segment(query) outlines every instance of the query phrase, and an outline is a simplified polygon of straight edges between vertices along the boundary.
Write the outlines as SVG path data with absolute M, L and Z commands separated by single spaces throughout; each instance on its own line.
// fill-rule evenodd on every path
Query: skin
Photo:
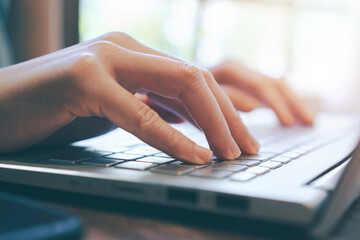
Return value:
M 262 102 L 267 103 L 278 115 L 281 122 L 286 125 L 294 124 L 296 119 L 311 125 L 312 118 L 296 96 L 283 85 L 274 80 L 270 80 L 241 66 L 231 62 L 226 62 L 208 70 L 185 62 L 144 46 L 126 34 L 117 32 L 107 34 L 56 52 L 15 65 L 0 70 L 0 153 L 14 152 L 36 145 L 62 144 L 98 135 L 113 129 L 115 125 L 135 135 L 145 142 L 182 161 L 199 164 L 209 162 L 213 154 L 224 159 L 235 159 L 242 153 L 256 154 L 260 146 L 249 133 L 239 117 L 236 109 L 248 111 L 256 107 Z M 168 112 L 174 113 L 176 117 L 187 118 L 204 131 L 211 150 L 199 146 L 169 125 L 165 120 L 174 115 Z

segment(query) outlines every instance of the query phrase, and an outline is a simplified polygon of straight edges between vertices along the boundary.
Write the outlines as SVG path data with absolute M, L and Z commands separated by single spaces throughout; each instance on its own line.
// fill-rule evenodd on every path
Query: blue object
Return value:
M 73 239 L 80 239 L 82 235 L 82 223 L 76 216 L 49 206 L 31 200 L 5 193 L 0 192 L 0 240 L 50 240 Z

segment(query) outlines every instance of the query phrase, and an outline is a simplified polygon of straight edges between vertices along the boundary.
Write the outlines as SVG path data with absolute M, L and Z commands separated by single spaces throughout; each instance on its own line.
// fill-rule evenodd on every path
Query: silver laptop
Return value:
M 233 161 L 224 161 L 214 157 L 210 164 L 202 165 L 194 165 L 184 164 L 145 144 L 130 134 L 118 129 L 103 136 L 75 143 L 70 146 L 51 148 L 36 148 L 14 154 L 0 156 L 0 181 L 8 182 L 128 200 L 160 204 L 246 218 L 259 219 L 294 225 L 307 229 L 312 236 L 324 238 L 334 231 L 336 224 L 360 193 L 360 145 L 356 154 L 352 155 L 357 144 L 360 131 L 358 117 L 324 114 L 319 115 L 313 127 L 304 127 L 300 126 L 285 128 L 279 126 L 273 114 L 264 110 L 259 110 L 252 113 L 243 115 L 244 121 L 260 142 L 262 146 L 258 155 L 248 156 L 244 155 Z M 188 123 L 173 125 L 200 145 L 207 146 L 205 138 L 201 132 Z

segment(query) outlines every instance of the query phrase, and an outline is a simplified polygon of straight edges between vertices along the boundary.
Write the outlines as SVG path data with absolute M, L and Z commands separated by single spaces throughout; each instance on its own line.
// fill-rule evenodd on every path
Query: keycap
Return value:
M 148 156 L 149 155 L 153 155 L 159 153 L 160 153 L 160 151 L 154 148 L 146 146 L 138 146 L 133 148 L 132 148 L 126 151 L 125 152 L 125 153 L 130 154 L 144 155 Z
M 279 156 L 277 156 L 269 160 L 275 162 L 279 162 L 283 164 L 285 164 L 291 161 L 291 158 L 287 157 Z
M 301 154 L 293 152 L 286 152 L 280 155 L 280 156 L 284 157 L 288 157 L 292 159 L 294 159 L 298 158 Z
M 231 160 L 227 161 L 224 161 L 224 163 L 228 164 L 243 165 L 250 167 L 255 166 L 261 163 L 260 161 L 254 160 Z
M 305 153 L 306 151 L 306 153 L 311 151 L 314 150 L 314 147 L 310 145 L 306 145 L 305 143 L 305 145 L 301 145 L 301 146 L 294 149 L 299 150 Z
M 157 167 L 152 168 L 150 171 L 157 173 L 160 173 L 174 175 L 184 175 L 194 170 L 196 168 L 189 166 L 175 165 L 171 164 L 167 164 L 165 165 L 161 165 Z
M 87 150 L 101 153 L 105 153 L 104 152 L 109 154 L 114 153 L 118 153 L 123 152 L 129 149 L 128 147 L 109 146 L 96 146 L 98 147 L 93 147 L 87 148 Z
M 232 174 L 232 172 L 230 171 L 225 171 L 213 169 L 212 167 L 207 167 L 209 168 L 199 169 L 198 169 L 190 173 L 189 176 L 197 177 L 208 178 L 221 179 L 226 177 Z
M 133 160 L 138 159 L 144 157 L 140 155 L 131 154 L 121 153 L 117 153 L 115 154 L 107 155 L 106 157 L 108 158 L 112 158 L 122 160 Z
M 65 150 L 61 152 L 54 153 L 54 155 L 50 157 L 49 156 L 49 161 L 52 162 L 64 164 L 75 164 L 79 163 L 83 160 L 92 158 L 104 156 L 102 154 L 94 152 L 88 151 L 84 151 L 73 149 L 69 149 L 71 150 Z
M 270 171 L 269 168 L 267 168 L 255 166 L 256 167 L 247 168 L 249 169 L 245 170 L 245 172 L 255 174 L 257 175 L 261 175 L 266 173 Z
M 230 180 L 242 182 L 248 181 L 256 177 L 257 175 L 245 172 L 241 172 L 233 174 L 230 178 Z
M 151 156 L 147 156 L 149 157 L 144 157 L 140 159 L 139 159 L 135 161 L 142 162 L 147 162 L 159 164 L 163 164 L 171 162 L 176 160 L 175 159 L 159 157 Z
M 298 147 L 297 148 L 291 149 L 292 154 L 293 153 L 297 153 L 301 155 L 308 153 L 310 150 L 306 148 Z
M 308 150 L 308 152 L 312 151 L 316 148 L 318 147 L 314 144 L 310 143 L 306 143 L 306 144 L 300 146 L 301 149 Z
M 154 156 L 160 157 L 171 158 L 170 156 L 162 152 L 155 154 Z
M 179 161 L 176 161 L 169 163 L 175 165 L 188 166 L 198 169 L 206 167 L 210 165 L 210 163 L 208 164 L 202 164 L 200 165 L 196 164 L 192 164 L 186 163 Z
M 274 153 L 260 153 L 256 155 L 242 155 L 236 159 L 240 160 L 255 160 L 264 161 L 269 159 L 275 155 Z
M 216 164 L 224 161 L 220 159 L 219 159 L 215 157 L 216 158 L 212 158 L 212 161 L 211 159 L 210 164 L 213 164 L 211 165 Z
M 275 162 L 267 161 L 268 162 L 264 162 L 257 166 L 260 167 L 264 167 L 272 169 L 275 169 L 282 166 L 283 165 L 279 162 Z
M 243 171 L 244 170 L 248 168 L 244 165 L 238 165 L 222 163 L 217 163 L 219 164 L 215 164 L 211 165 L 212 168 L 217 170 L 221 170 L 235 172 Z
M 81 164 L 86 165 L 92 165 L 96 166 L 109 167 L 117 164 L 120 163 L 124 162 L 123 160 L 119 160 L 111 159 L 105 157 L 102 157 L 98 158 L 90 159 L 82 161 L 81 160 Z
M 287 150 L 288 149 L 290 148 L 288 147 L 273 146 L 269 145 L 271 146 L 265 146 L 260 148 L 261 153 L 262 152 L 273 153 L 278 154 L 283 152 Z
M 158 165 L 153 163 L 143 162 L 129 161 L 127 162 L 121 163 L 117 165 L 115 165 L 115 168 L 120 168 L 136 170 L 146 170 L 156 166 Z

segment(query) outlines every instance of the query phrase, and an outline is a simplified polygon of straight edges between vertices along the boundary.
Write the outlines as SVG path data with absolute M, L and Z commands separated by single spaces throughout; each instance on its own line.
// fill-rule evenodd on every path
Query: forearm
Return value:
M 65 82 L 66 75 L 63 68 L 58 68 L 53 64 L 46 64 L 48 59 L 44 58 L 30 61 L 0 70 L 0 153 L 15 151 L 19 149 L 22 149 L 42 140 L 50 134 L 51 132 L 72 121 L 74 117 L 66 109 L 67 103 L 65 94 L 68 88 Z

